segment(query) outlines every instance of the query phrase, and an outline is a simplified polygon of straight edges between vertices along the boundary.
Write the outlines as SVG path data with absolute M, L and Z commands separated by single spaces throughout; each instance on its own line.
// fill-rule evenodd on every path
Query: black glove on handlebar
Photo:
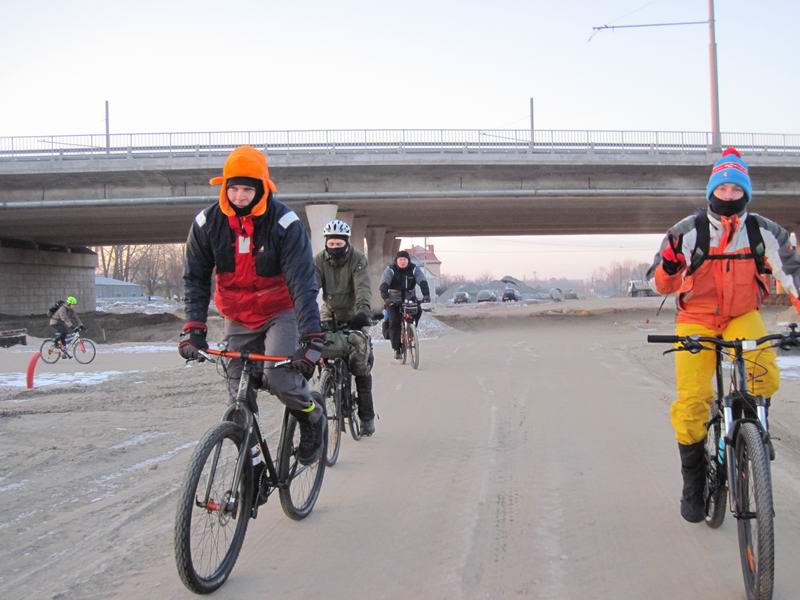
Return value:
M 291 360 L 291 366 L 298 370 L 307 380 L 311 379 L 314 373 L 317 364 L 320 360 L 325 338 L 324 333 L 316 333 L 308 334 L 300 338 L 300 343 Z
M 206 360 L 197 351 L 209 349 L 206 339 L 207 331 L 207 327 L 205 323 L 195 321 L 191 321 L 184 324 L 181 337 L 185 338 L 178 343 L 178 351 L 180 356 L 186 360 L 196 360 L 201 361 Z
M 363 313 L 358 313 L 349 321 L 349 325 L 352 330 L 361 329 L 371 325 L 371 320 L 369 316 Z

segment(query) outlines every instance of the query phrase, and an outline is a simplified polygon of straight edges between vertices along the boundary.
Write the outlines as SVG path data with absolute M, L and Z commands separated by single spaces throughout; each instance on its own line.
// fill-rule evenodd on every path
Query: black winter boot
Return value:
M 681 471 L 683 478 L 683 489 L 680 507 L 681 515 L 686 521 L 694 523 L 703 521 L 705 517 L 704 492 L 706 477 L 706 463 L 705 440 L 697 443 L 688 445 L 679 444 L 679 449 L 681 461 Z
M 322 453 L 324 432 L 326 423 L 324 416 L 324 412 L 321 406 L 321 399 L 318 392 L 312 392 L 312 396 L 314 403 L 314 409 L 308 412 L 302 411 L 291 411 L 297 420 L 300 431 L 300 441 L 297 452 L 297 458 L 300 463 L 304 465 L 309 465 L 317 462 L 320 458 Z

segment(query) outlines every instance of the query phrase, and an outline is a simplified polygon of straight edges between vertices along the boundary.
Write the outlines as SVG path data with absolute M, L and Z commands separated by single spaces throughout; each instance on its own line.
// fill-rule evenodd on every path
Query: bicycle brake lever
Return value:
M 670 353 L 676 352 L 680 350 L 685 350 L 682 348 L 672 348 L 662 352 L 662 355 L 666 355 Z

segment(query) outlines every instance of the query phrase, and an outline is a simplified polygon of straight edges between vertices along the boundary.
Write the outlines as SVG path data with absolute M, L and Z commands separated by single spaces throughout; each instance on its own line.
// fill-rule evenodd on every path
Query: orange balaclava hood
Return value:
M 264 194 L 251 211 L 252 216 L 262 216 L 266 211 L 270 192 L 276 193 L 277 189 L 273 181 L 269 179 L 269 171 L 266 156 L 261 152 L 250 146 L 245 145 L 235 148 L 228 157 L 223 168 L 223 175 L 213 178 L 208 182 L 212 185 L 221 185 L 219 203 L 221 211 L 228 216 L 232 216 L 236 214 L 227 197 L 227 181 L 232 178 L 239 177 L 248 177 L 263 181 Z

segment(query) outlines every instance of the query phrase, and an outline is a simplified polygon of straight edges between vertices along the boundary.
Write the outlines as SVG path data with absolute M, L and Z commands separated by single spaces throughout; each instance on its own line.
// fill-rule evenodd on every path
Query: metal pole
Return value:
M 105 115 L 106 137 L 106 154 L 110 154 L 110 140 L 109 117 L 109 103 L 106 99 L 105 104 Z
M 532 150 L 534 143 L 534 130 L 535 132 L 534 123 L 534 100 L 531 96 L 530 101 L 530 146 Z
M 721 150 L 721 138 L 719 118 L 719 95 L 718 86 L 717 55 L 715 33 L 715 25 L 714 0 L 708 0 L 709 47 L 710 79 L 711 111 L 712 139 L 712 151 L 717 152 Z

